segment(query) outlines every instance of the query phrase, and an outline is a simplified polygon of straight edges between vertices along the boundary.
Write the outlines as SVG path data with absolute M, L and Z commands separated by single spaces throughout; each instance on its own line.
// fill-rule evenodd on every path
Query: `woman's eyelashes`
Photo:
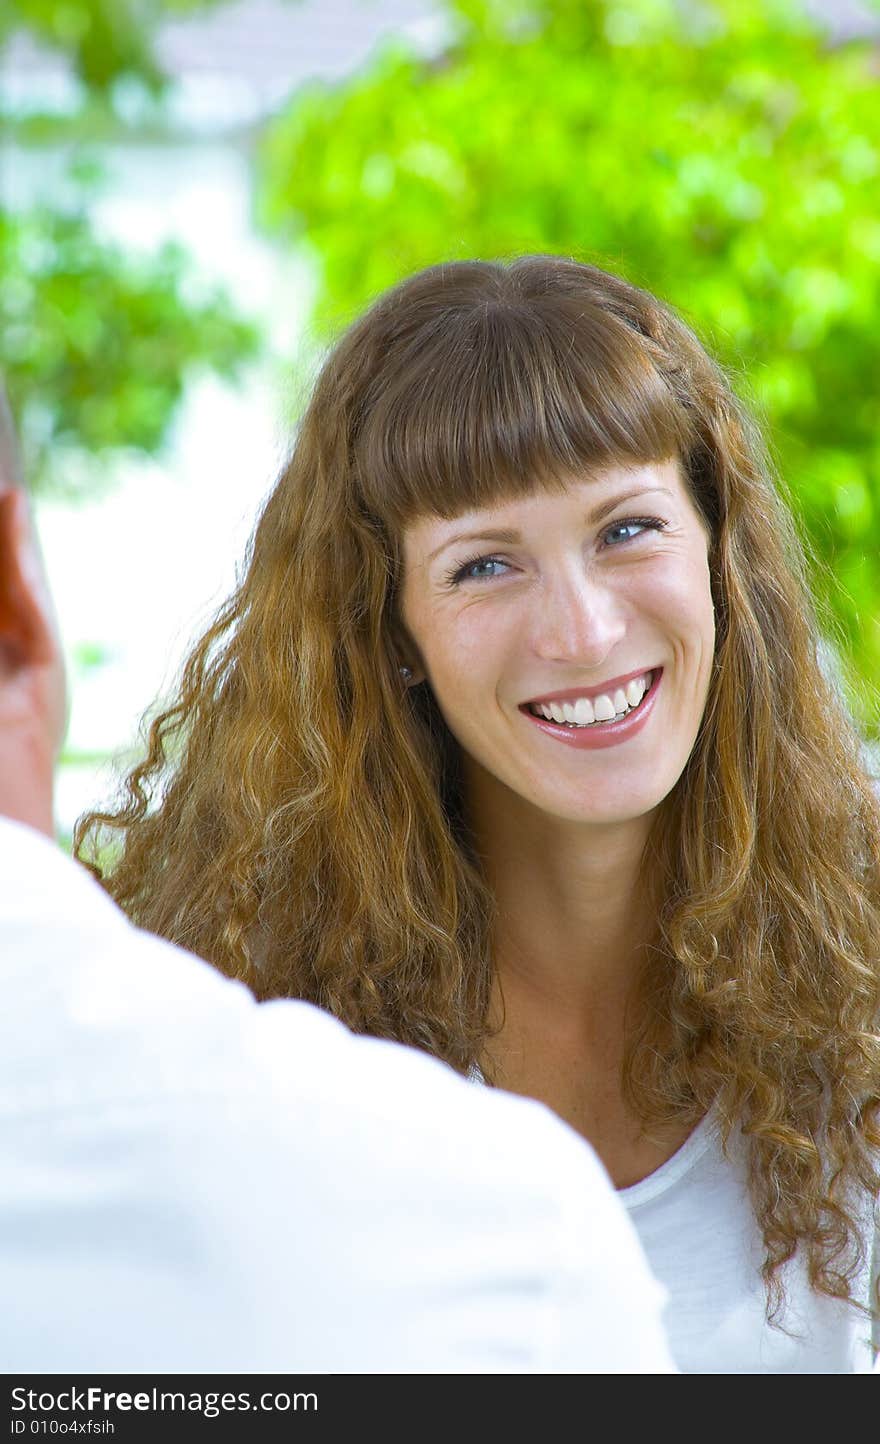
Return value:
M 605 546 L 613 550 L 626 546 L 638 540 L 646 531 L 653 530 L 659 532 L 664 530 L 667 524 L 663 519 L 651 517 L 625 519 L 612 524 L 599 534 Z M 478 554 L 463 562 L 456 562 L 445 576 L 445 584 L 453 588 L 465 581 L 487 581 L 502 573 L 495 571 L 476 572 L 479 567 L 508 568 L 510 564 L 500 557 L 494 555 Z M 616 541 L 608 540 L 616 534 L 636 530 L 636 534 Z
M 601 535 L 605 538 L 614 533 L 637 527 L 643 531 L 648 530 L 663 531 L 667 524 L 662 518 L 633 518 L 611 524 Z M 621 545 L 626 544 L 619 542 L 611 545 Z M 633 541 L 638 538 L 629 538 Z
M 505 567 L 509 564 L 497 557 L 480 555 L 461 564 L 457 563 L 446 575 L 446 583 L 451 586 L 455 586 L 465 580 L 483 580 L 489 578 L 489 573 L 476 574 L 475 568 L 484 566 Z

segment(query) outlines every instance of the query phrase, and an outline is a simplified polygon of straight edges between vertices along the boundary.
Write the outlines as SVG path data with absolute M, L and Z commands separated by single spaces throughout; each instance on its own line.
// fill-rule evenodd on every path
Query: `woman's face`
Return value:
M 410 524 L 404 532 L 401 617 L 411 644 L 409 661 L 424 673 L 444 719 L 465 753 L 467 774 L 484 786 L 501 787 L 545 814 L 570 821 L 605 824 L 647 815 L 672 790 L 691 754 L 703 715 L 711 673 L 715 635 L 706 528 L 689 495 L 676 459 L 661 463 L 612 468 L 557 493 L 541 491 L 447 520 L 427 515 Z

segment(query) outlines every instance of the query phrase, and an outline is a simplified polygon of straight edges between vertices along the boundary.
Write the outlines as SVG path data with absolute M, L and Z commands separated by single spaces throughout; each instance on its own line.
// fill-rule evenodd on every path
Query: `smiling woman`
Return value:
M 518 798 L 543 815 L 594 825 L 577 836 L 593 850 L 607 845 L 598 825 L 628 818 L 641 818 L 639 852 L 644 848 L 646 822 L 677 781 L 693 748 L 706 703 L 715 639 L 707 531 L 675 459 L 659 463 L 598 468 L 560 492 L 539 492 L 468 516 L 468 533 L 439 517 L 421 517 L 405 528 L 401 618 L 414 644 L 410 664 L 426 677 L 460 749 L 472 811 L 479 792 L 500 783 L 508 802 Z M 505 549 L 459 561 L 462 548 L 505 538 Z M 663 507 L 663 517 L 632 516 L 631 507 L 648 503 Z M 588 766 L 581 752 L 622 748 Z M 570 876 L 576 839 L 567 838 L 564 875 Z M 662 689 L 662 718 L 646 731 Z M 564 745 L 562 750 L 541 746 L 535 732 Z M 489 800 L 482 795 L 478 814 L 484 816 Z
M 726 380 L 685 325 L 657 299 L 593 267 L 558 257 L 526 257 L 507 265 L 471 261 L 434 267 L 400 284 L 348 330 L 323 368 L 286 469 L 260 518 L 243 582 L 189 658 L 175 702 L 151 724 L 147 757 L 131 772 L 120 807 L 84 818 L 76 842 L 84 859 L 108 836 L 120 841 L 103 883 L 138 922 L 202 954 L 265 997 L 302 996 L 329 1008 L 353 1027 L 425 1048 L 475 1079 L 543 1099 L 598 1149 L 671 1296 L 669 1328 L 680 1368 L 718 1372 L 854 1371 L 868 1367 L 880 1100 L 880 809 L 862 765 L 859 739 L 820 665 L 820 639 L 795 528 Z

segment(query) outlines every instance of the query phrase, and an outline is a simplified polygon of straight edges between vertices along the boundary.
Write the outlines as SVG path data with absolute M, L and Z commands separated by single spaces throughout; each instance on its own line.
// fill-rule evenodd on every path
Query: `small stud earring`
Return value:
M 404 681 L 408 682 L 412 678 L 413 674 L 412 669 L 405 665 L 401 665 L 399 669 L 400 674 Z

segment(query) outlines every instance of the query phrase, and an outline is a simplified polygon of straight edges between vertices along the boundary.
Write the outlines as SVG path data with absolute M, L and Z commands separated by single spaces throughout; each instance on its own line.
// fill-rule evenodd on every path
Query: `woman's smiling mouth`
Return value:
M 598 689 L 571 690 L 546 696 L 520 705 L 519 710 L 546 734 L 571 745 L 606 747 L 627 740 L 641 730 L 653 708 L 663 669 L 655 668 L 617 678 Z

